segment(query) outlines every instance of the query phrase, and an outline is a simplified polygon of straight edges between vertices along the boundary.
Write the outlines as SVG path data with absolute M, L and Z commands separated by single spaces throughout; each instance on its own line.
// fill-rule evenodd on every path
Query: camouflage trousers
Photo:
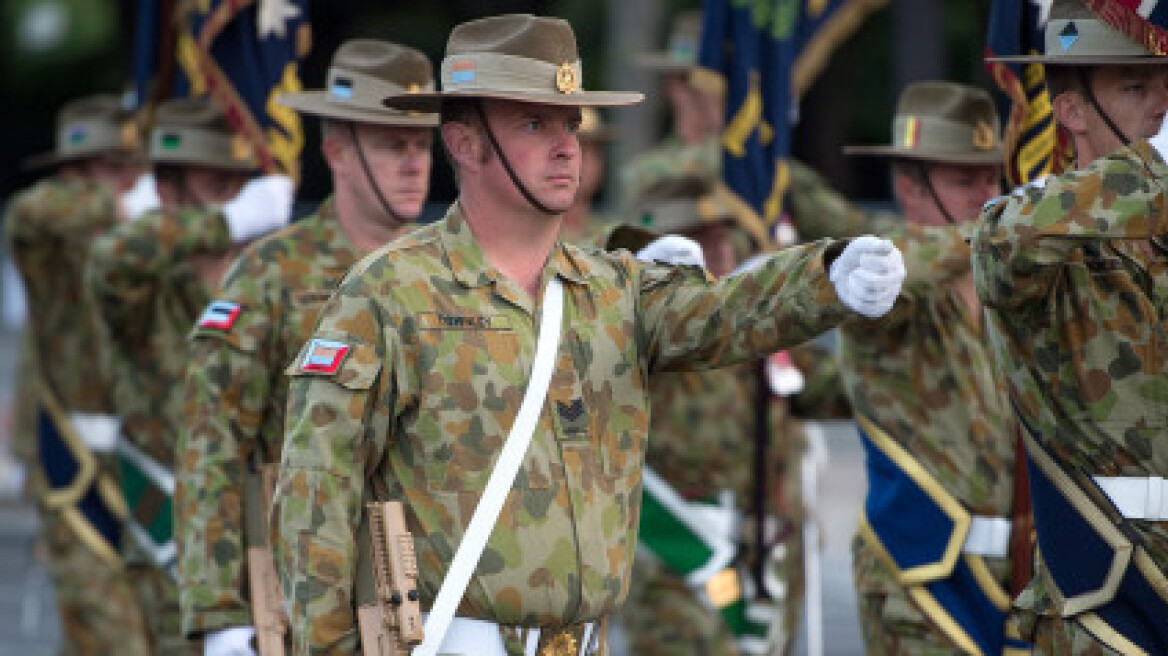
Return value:
M 154 653 L 167 656 L 202 656 L 203 652 L 202 640 L 188 640 L 183 636 L 177 584 L 165 573 L 152 565 L 138 562 L 128 565 L 128 576 L 144 612 Z
M 616 617 L 627 639 L 629 653 L 636 656 L 737 656 L 739 652 L 734 635 L 718 612 L 710 608 L 684 580 L 667 570 L 655 559 L 638 556 L 634 562 L 628 598 Z M 785 586 L 784 598 L 775 600 L 776 611 L 770 634 L 768 654 L 783 655 L 791 653 L 801 617 L 804 583 L 801 531 L 795 531 L 780 549 L 780 554 L 775 564 L 778 578 Z
M 63 637 L 62 656 L 110 655 L 149 656 L 150 651 L 143 614 L 124 571 L 111 565 L 88 548 L 69 525 L 55 511 L 45 511 L 40 514 L 41 527 L 38 539 L 54 589 L 60 615 Z
M 857 591 L 860 623 L 867 654 L 874 656 L 908 655 L 917 656 L 950 656 L 960 651 L 941 629 L 931 622 L 896 581 L 894 574 L 872 548 L 857 534 L 853 542 L 853 574 Z M 1062 652 L 1068 654 L 1078 652 Z

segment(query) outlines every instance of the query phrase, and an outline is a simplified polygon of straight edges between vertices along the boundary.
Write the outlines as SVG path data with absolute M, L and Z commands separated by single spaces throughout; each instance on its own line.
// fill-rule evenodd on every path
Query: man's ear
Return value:
M 923 185 L 915 177 L 899 172 L 893 172 L 893 190 L 894 196 L 903 214 L 908 215 L 914 215 L 924 193 Z
M 1069 90 L 1061 93 L 1052 100 L 1052 110 L 1057 123 L 1073 134 L 1080 134 L 1087 131 L 1087 104 L 1081 94 L 1077 91 Z
M 343 172 L 338 169 L 344 169 L 344 150 L 346 146 L 343 139 L 335 135 L 330 135 L 322 138 L 321 147 L 321 152 L 329 167 L 334 171 Z
M 481 151 L 482 143 L 478 130 L 473 126 L 457 121 L 447 121 L 440 125 L 442 139 L 450 156 L 459 167 L 466 170 L 474 170 L 482 165 Z

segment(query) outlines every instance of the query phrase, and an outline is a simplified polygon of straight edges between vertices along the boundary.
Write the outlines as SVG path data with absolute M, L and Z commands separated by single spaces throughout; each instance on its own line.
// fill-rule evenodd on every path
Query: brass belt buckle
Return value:
M 538 652 L 538 656 L 576 656 L 578 652 L 577 642 L 571 628 L 565 627 L 561 627 L 549 630 L 552 635 L 543 640 L 545 632 L 541 631 L 541 639 L 542 645 Z

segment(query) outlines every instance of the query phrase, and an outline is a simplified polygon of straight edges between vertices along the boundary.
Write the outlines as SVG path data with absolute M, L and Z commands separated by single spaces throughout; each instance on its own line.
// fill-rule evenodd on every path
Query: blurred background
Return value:
M 889 176 L 884 158 L 844 158 L 840 147 L 850 143 L 877 143 L 887 139 L 895 99 L 904 84 L 921 79 L 948 79 L 994 89 L 981 61 L 990 0 L 891 0 L 868 16 L 832 55 L 803 98 L 793 134 L 792 155 L 812 165 L 849 197 L 874 204 L 887 203 Z M 308 1 L 312 46 L 299 68 L 304 88 L 320 88 L 333 50 L 345 39 L 367 36 L 417 46 L 439 63 L 450 27 L 479 16 L 516 12 L 561 16 L 573 23 L 585 66 L 585 88 L 639 90 L 647 93 L 646 103 L 607 115 L 617 132 L 608 154 L 610 183 L 615 179 L 619 164 L 661 138 L 669 128 L 666 104 L 657 92 L 658 78 L 632 65 L 632 54 L 663 49 L 674 15 L 700 6 L 700 0 L 441 0 L 433 2 Z M 0 125 L 4 125 L 0 163 L 0 210 L 9 196 L 34 181 L 34 173 L 20 169 L 23 158 L 52 148 L 57 110 L 64 101 L 90 93 L 131 90 L 140 4 L 135 0 L 0 0 Z M 20 473 L 7 457 L 8 419 L 0 419 L 0 656 L 57 654 L 59 633 L 51 591 L 31 545 L 36 519 L 19 497 Z M 848 548 L 865 487 L 862 453 L 850 422 L 823 425 L 830 459 L 822 490 L 824 654 L 861 654 Z M 21 312 L 13 292 L 5 291 L 5 316 L 0 328 L 0 407 L 6 407 L 21 373 L 16 366 Z M 306 121 L 299 200 L 308 208 L 328 194 L 328 174 L 319 152 L 317 122 Z M 441 157 L 435 157 L 429 216 L 439 215 L 455 195 L 451 172 Z M 615 200 L 611 192 L 600 197 L 602 206 Z M 806 635 L 800 639 L 799 653 L 806 653 Z

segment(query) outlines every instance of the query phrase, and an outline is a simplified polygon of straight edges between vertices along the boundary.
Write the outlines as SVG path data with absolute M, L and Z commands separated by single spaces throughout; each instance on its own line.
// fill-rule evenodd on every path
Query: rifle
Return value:
M 259 656 L 281 656 L 285 654 L 284 637 L 288 629 L 288 622 L 283 609 L 283 596 L 275 568 L 273 553 L 267 537 L 267 519 L 274 492 L 277 465 L 267 464 L 258 466 L 258 471 L 249 473 L 245 494 L 248 529 L 247 562 L 252 615 L 256 630 L 256 639 Z
M 409 656 L 413 648 L 422 642 L 423 638 L 420 598 L 417 588 L 418 571 L 412 535 L 407 528 L 401 502 L 375 502 L 366 505 L 373 587 L 373 599 L 362 599 L 357 611 L 363 656 Z M 359 567 L 358 572 L 362 579 L 370 575 L 368 569 Z M 367 597 L 359 591 L 358 598 Z

